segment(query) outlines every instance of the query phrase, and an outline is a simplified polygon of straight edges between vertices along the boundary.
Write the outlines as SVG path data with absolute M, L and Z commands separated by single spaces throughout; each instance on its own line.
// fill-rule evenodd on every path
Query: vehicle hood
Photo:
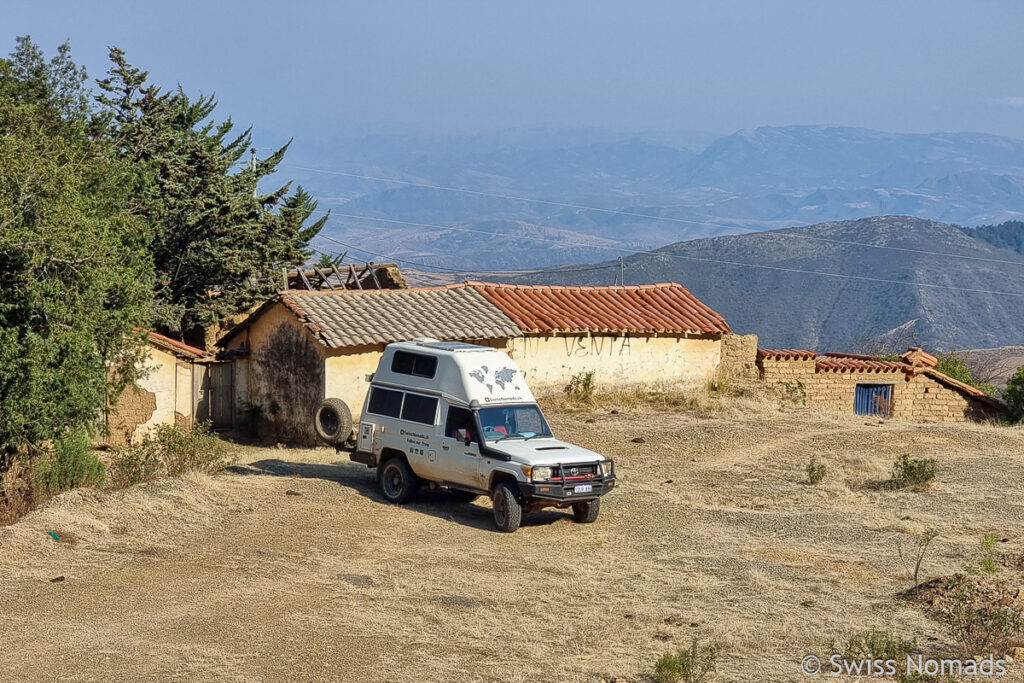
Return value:
M 570 443 L 551 438 L 533 438 L 528 440 L 518 439 L 510 439 L 487 443 L 488 448 L 501 452 L 512 457 L 515 461 L 533 465 L 546 465 L 564 463 L 594 462 L 605 459 L 601 454 Z

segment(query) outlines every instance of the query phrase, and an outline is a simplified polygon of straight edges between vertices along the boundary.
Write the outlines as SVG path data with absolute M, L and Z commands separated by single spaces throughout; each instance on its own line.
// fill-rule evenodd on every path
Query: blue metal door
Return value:
M 855 391 L 855 413 L 859 415 L 874 415 L 889 416 L 891 407 L 892 384 L 857 384 Z

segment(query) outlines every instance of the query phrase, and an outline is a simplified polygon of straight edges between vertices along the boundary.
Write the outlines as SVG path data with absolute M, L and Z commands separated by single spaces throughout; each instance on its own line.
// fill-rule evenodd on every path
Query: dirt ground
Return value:
M 537 681 L 648 680 L 661 653 L 686 646 L 694 633 L 721 647 L 718 681 L 806 681 L 798 666 L 805 653 L 825 654 L 863 628 L 889 629 L 937 651 L 952 647 L 951 636 L 914 606 L 894 596 L 909 587 L 893 539 L 934 526 L 940 533 L 922 569 L 922 579 L 951 574 L 976 559 L 983 533 L 999 531 L 1002 551 L 1024 553 L 1024 429 L 974 425 L 926 425 L 819 414 L 804 408 L 737 399 L 714 410 L 666 412 L 640 407 L 549 413 L 558 435 L 617 458 L 620 487 L 605 499 L 598 523 L 580 526 L 560 510 L 531 515 L 514 535 L 495 532 L 488 500 L 460 506 L 438 492 L 401 508 L 381 502 L 372 472 L 325 449 L 306 450 L 233 446 L 241 464 L 234 473 L 166 480 L 118 493 L 70 492 L 0 531 L 0 639 L 4 680 L 170 680 Z M 939 473 L 933 489 L 919 493 L 879 490 L 894 457 L 901 453 L 938 458 Z M 824 483 L 806 484 L 804 467 L 814 453 L 829 467 Z M 1002 680 L 1024 679 L 1024 663 L 1016 663 Z M 45 533 L 52 530 L 78 540 L 59 544 Z

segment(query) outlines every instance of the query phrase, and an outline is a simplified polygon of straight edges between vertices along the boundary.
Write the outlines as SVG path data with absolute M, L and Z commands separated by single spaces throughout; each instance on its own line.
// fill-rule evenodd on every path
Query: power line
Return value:
M 642 251 L 635 251 L 619 247 L 590 245 L 564 240 L 521 235 L 517 238 L 539 241 L 574 245 L 638 255 L 643 254 L 689 261 L 715 263 L 734 266 L 804 274 L 844 279 L 948 290 L 1008 296 L 1019 296 L 1024 297 L 1024 293 L 966 288 L 945 285 L 888 279 L 791 268 L 761 264 L 754 264 L 715 258 L 686 256 L 650 250 Z M 496 233 L 474 229 L 375 217 L 362 216 L 332 212 L 331 216 L 340 216 L 446 230 L 459 230 L 468 232 L 481 233 L 499 237 L 504 235 Z M 345 246 L 349 246 L 337 240 L 324 236 Z M 452 272 L 477 272 L 475 271 L 457 271 L 446 269 Z
M 1024 262 L 1004 259 L 998 259 L 885 245 L 881 245 L 774 230 L 770 231 L 758 231 L 717 223 L 619 210 L 562 202 L 438 185 L 325 169 L 287 164 L 285 166 L 301 170 L 396 184 L 503 199 L 533 203 L 642 218 L 653 220 L 719 228 L 725 230 L 744 230 L 731 236 L 755 234 L 761 236 L 767 236 L 810 240 L 844 245 L 878 249 L 884 249 L 919 254 L 1022 266 Z
M 374 256 L 391 259 L 398 262 L 407 263 L 418 267 L 436 269 L 443 272 L 462 274 L 485 273 L 504 275 L 526 275 L 547 272 L 548 269 L 502 270 L 479 269 L 473 270 L 460 270 L 418 262 L 372 251 L 346 243 L 340 240 L 324 235 L 317 235 L 316 239 L 327 240 L 354 250 Z M 558 272 L 578 273 L 604 270 L 608 270 L 611 266 L 602 265 L 583 268 L 567 269 L 560 268 Z M 435 254 L 423 254 L 427 255 L 440 256 Z

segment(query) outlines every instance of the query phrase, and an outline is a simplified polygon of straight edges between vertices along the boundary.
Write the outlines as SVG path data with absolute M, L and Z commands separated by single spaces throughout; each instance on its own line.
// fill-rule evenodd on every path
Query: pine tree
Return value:
M 156 274 L 156 324 L 175 335 L 198 337 L 195 332 L 260 303 L 277 290 L 280 268 L 299 266 L 311 255 L 306 246 L 324 225 L 327 215 L 308 224 L 318 205 L 301 187 L 289 195 L 290 182 L 269 193 L 258 193 L 259 182 L 274 172 L 287 150 L 288 143 L 253 166 L 243 160 L 252 143 L 251 128 L 233 136 L 234 124 L 230 118 L 218 124 L 211 119 L 218 102 L 211 96 L 189 97 L 182 89 L 166 92 L 147 82 L 148 74 L 128 64 L 122 51 L 114 47 L 110 51 L 112 66 L 106 78 L 99 81 L 99 125 L 105 125 L 122 158 L 142 167 L 139 212 L 154 228 L 152 250 Z

